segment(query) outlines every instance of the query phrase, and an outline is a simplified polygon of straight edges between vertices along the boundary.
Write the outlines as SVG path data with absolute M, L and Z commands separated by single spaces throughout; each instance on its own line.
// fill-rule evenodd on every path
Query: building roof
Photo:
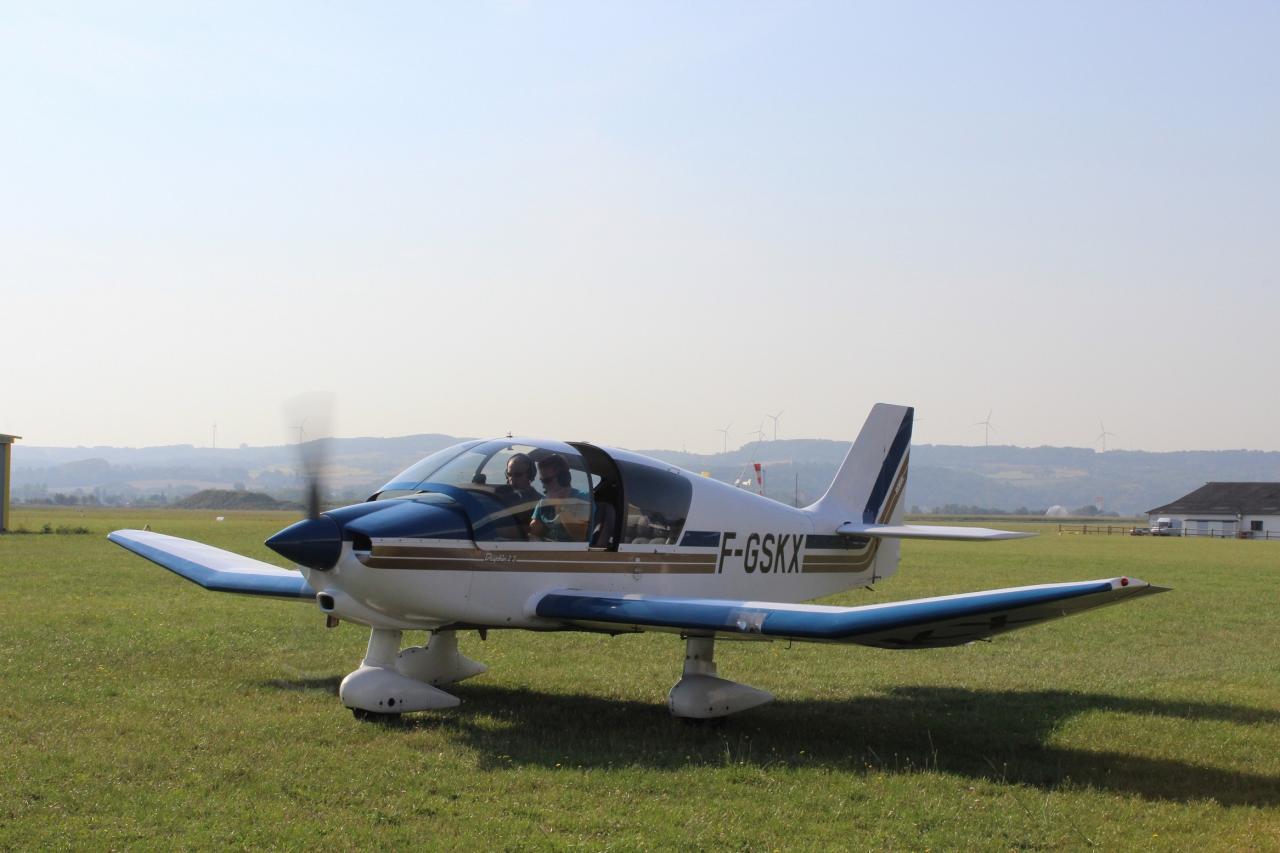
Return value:
M 1240 515 L 1280 515 L 1280 482 L 1210 482 L 1190 493 L 1166 505 L 1149 510 L 1148 514 L 1172 514 L 1195 513 Z
M 21 439 L 21 436 L 4 434 L 0 433 L 0 444 L 9 444 L 16 440 Z

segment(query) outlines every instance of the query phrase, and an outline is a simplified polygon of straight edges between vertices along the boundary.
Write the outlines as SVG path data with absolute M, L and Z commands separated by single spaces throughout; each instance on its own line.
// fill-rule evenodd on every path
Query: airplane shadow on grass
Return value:
M 465 701 L 458 709 L 405 716 L 391 728 L 410 732 L 426 727 L 455 733 L 480 754 L 482 766 L 496 768 L 519 764 L 572 767 L 639 767 L 659 769 L 736 765 L 770 768 L 824 767 L 854 773 L 935 771 L 991 781 L 1040 787 L 1085 786 L 1157 800 L 1214 801 L 1224 806 L 1280 804 L 1280 777 L 1217 768 L 1181 760 L 1130 754 L 1122 740 L 1087 751 L 1051 745 L 1052 734 L 1074 716 L 1091 712 L 1117 713 L 1198 722 L 1280 725 L 1280 712 L 1224 704 L 1171 701 L 1060 691 L 990 691 L 924 686 L 898 687 L 884 694 L 844 701 L 808 700 L 778 702 L 734 717 L 698 724 L 672 719 L 664 705 L 462 683 L 449 688 Z M 317 689 L 336 694 L 339 677 L 270 682 L 280 689 Z

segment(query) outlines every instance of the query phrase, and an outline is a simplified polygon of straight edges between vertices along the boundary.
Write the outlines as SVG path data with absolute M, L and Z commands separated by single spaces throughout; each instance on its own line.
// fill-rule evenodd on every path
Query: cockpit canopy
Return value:
M 571 484 L 575 489 L 589 492 L 591 488 L 588 469 L 580 453 L 570 445 L 557 442 L 540 442 L 536 445 L 507 439 L 474 441 L 452 446 L 429 456 L 402 472 L 378 490 L 374 498 L 379 500 L 413 494 L 429 483 L 462 487 L 487 486 L 491 488 L 473 490 L 479 492 L 496 492 L 506 485 L 507 463 L 519 453 L 527 457 L 535 464 L 557 453 L 566 461 L 570 470 Z
M 436 452 L 397 475 L 370 498 L 377 501 L 395 498 L 453 502 L 467 514 L 477 541 L 551 541 L 586 542 L 593 547 L 614 549 L 620 544 L 677 544 L 689 510 L 693 489 L 683 472 L 605 451 L 587 443 L 501 439 L 467 442 Z M 508 464 L 514 473 L 532 466 L 533 479 L 508 478 Z

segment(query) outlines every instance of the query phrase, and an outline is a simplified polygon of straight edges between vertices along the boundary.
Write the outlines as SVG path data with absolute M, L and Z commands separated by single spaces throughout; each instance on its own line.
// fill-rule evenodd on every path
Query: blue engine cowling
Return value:
M 376 538 L 423 538 L 471 540 L 473 536 L 470 519 L 464 507 L 451 497 L 437 492 L 406 498 L 366 502 L 328 511 L 315 518 L 300 521 L 278 532 L 265 542 L 268 547 L 297 564 L 321 571 L 329 570 L 339 561 L 343 541 L 351 541 L 358 550 L 368 550 L 370 540 Z

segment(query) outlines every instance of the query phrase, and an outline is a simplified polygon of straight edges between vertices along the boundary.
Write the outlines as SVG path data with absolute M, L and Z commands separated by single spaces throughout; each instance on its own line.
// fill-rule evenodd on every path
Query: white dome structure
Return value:
M 1053 505 L 1046 510 L 1045 515 L 1047 517 L 1068 517 L 1070 514 L 1067 509 L 1060 505 Z

